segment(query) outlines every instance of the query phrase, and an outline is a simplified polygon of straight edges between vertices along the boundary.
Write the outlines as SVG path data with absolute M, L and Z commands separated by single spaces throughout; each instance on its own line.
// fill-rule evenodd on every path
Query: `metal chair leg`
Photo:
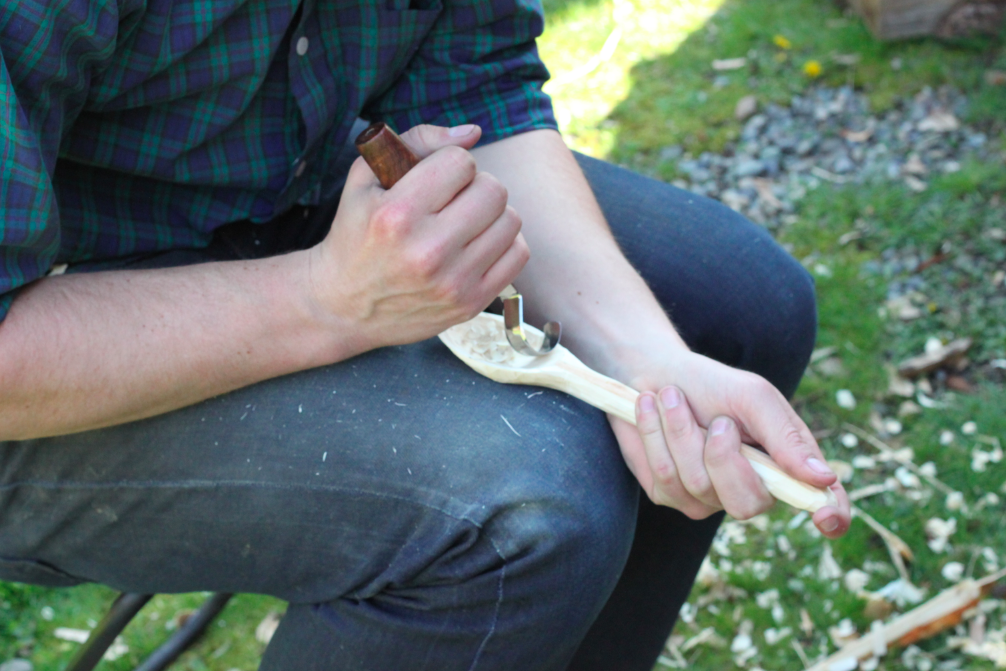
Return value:
M 65 671 L 93 671 L 116 638 L 154 595 L 124 593 L 120 595 L 86 642 L 72 658 Z M 215 618 L 225 607 L 234 595 L 217 593 L 209 597 L 197 611 L 160 647 L 151 654 L 135 671 L 163 671 L 196 642 Z
M 100 661 L 117 636 L 122 632 L 132 619 L 154 595 L 125 593 L 119 596 L 107 614 L 93 631 L 86 643 L 78 650 L 67 667 L 65 671 L 91 671 Z
M 183 626 L 178 629 L 167 642 L 160 647 L 134 671 L 163 671 L 199 639 L 214 619 L 224 608 L 233 596 L 233 594 L 216 593 L 207 599 L 197 612 L 190 617 Z

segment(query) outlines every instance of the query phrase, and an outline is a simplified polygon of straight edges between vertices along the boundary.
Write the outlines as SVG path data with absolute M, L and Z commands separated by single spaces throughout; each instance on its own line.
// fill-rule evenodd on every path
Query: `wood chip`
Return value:
M 747 63 L 747 59 L 744 57 L 737 57 L 739 58 L 717 59 L 712 62 L 712 68 L 716 71 L 727 71 L 736 70 L 745 67 Z
M 938 349 L 902 361 L 898 366 L 898 373 L 907 379 L 913 379 L 953 363 L 960 359 L 970 348 L 972 344 L 972 339 L 968 337 L 954 340 Z
M 82 644 L 88 640 L 91 632 L 87 630 L 59 627 L 54 630 L 53 635 L 55 638 L 66 641 Z
M 974 607 L 992 584 L 1006 576 L 1006 572 L 1001 572 L 977 581 L 967 579 L 941 593 L 914 609 L 871 631 L 871 635 L 855 640 L 832 655 L 814 665 L 809 671 L 832 671 L 851 660 L 854 664 L 861 660 L 876 656 L 877 649 L 882 641 L 884 649 L 888 646 L 907 646 L 930 637 L 963 621 L 966 616 L 979 614 Z
M 280 614 L 274 611 L 270 611 L 256 628 L 255 635 L 256 640 L 264 645 L 268 645 L 276 631 L 281 621 L 282 617 Z

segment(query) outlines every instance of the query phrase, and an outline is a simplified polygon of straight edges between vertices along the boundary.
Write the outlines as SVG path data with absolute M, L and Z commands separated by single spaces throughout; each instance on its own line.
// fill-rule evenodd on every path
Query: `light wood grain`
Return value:
M 639 392 L 615 380 L 590 369 L 560 344 L 549 354 L 538 357 L 525 356 L 512 350 L 506 340 L 502 317 L 483 312 L 474 319 L 446 330 L 440 337 L 456 356 L 482 375 L 501 383 L 522 384 L 552 388 L 569 394 L 603 411 L 635 424 L 635 405 Z M 766 453 L 744 444 L 742 452 L 773 496 L 797 508 L 813 512 L 827 505 L 837 505 L 832 491 L 817 488 L 796 480 L 784 472 Z M 540 340 L 541 332 L 525 324 L 529 341 Z

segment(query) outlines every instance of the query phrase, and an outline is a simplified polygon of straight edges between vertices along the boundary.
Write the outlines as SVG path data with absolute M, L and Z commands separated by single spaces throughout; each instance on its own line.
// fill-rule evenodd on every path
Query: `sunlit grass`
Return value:
M 982 38 L 943 41 L 924 39 L 887 43 L 876 41 L 857 17 L 844 14 L 834 3 L 809 0 L 545 0 L 546 29 L 538 48 L 555 79 L 544 87 L 552 95 L 561 128 L 573 149 L 669 177 L 656 158 L 663 147 L 677 144 L 696 155 L 705 150 L 720 151 L 740 134 L 740 123 L 733 118 L 736 102 L 745 95 L 755 94 L 761 103 L 788 104 L 792 96 L 819 82 L 830 86 L 851 85 L 866 94 L 874 111 L 881 111 L 925 86 L 951 85 L 973 93 L 972 119 L 996 118 L 1006 106 L 1006 87 L 987 85 L 981 78 L 986 67 L 1006 68 L 1006 56 L 995 49 L 996 39 Z M 744 68 L 715 72 L 713 60 L 746 57 Z M 621 33 L 616 46 L 605 61 L 596 63 L 616 27 Z M 585 73 L 593 58 L 598 67 Z
M 600 2 L 569 2 L 565 0 L 546 0 L 546 32 L 539 44 L 541 55 L 553 75 L 553 81 L 546 84 L 545 89 L 552 97 L 557 116 L 568 143 L 574 148 L 588 154 L 601 157 L 609 154 L 616 139 L 615 124 L 605 122 L 617 105 L 626 99 L 632 87 L 631 69 L 639 62 L 673 53 L 721 7 L 725 0 L 607 0 Z M 610 56 L 590 72 L 582 73 L 582 67 L 600 56 L 610 37 L 609 48 L 617 39 L 617 44 Z M 581 75 L 571 79 L 580 70 Z

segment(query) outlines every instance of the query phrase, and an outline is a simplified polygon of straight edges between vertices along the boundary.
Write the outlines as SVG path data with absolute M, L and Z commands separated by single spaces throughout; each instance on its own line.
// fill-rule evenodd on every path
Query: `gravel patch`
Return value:
M 927 189 L 927 179 L 934 174 L 957 172 L 965 160 L 987 158 L 992 152 L 986 134 L 961 122 L 967 111 L 968 97 L 949 88 L 926 89 L 882 114 L 870 114 L 867 98 L 850 87 L 832 88 L 821 86 L 794 97 L 788 106 L 769 104 L 746 120 L 739 140 L 720 154 L 705 152 L 694 158 L 675 145 L 662 149 L 661 160 L 675 163 L 681 178 L 674 181 L 675 186 L 718 199 L 755 221 L 773 229 L 795 220 L 795 204 L 810 190 L 825 182 L 844 184 L 878 180 L 903 183 L 918 193 Z

